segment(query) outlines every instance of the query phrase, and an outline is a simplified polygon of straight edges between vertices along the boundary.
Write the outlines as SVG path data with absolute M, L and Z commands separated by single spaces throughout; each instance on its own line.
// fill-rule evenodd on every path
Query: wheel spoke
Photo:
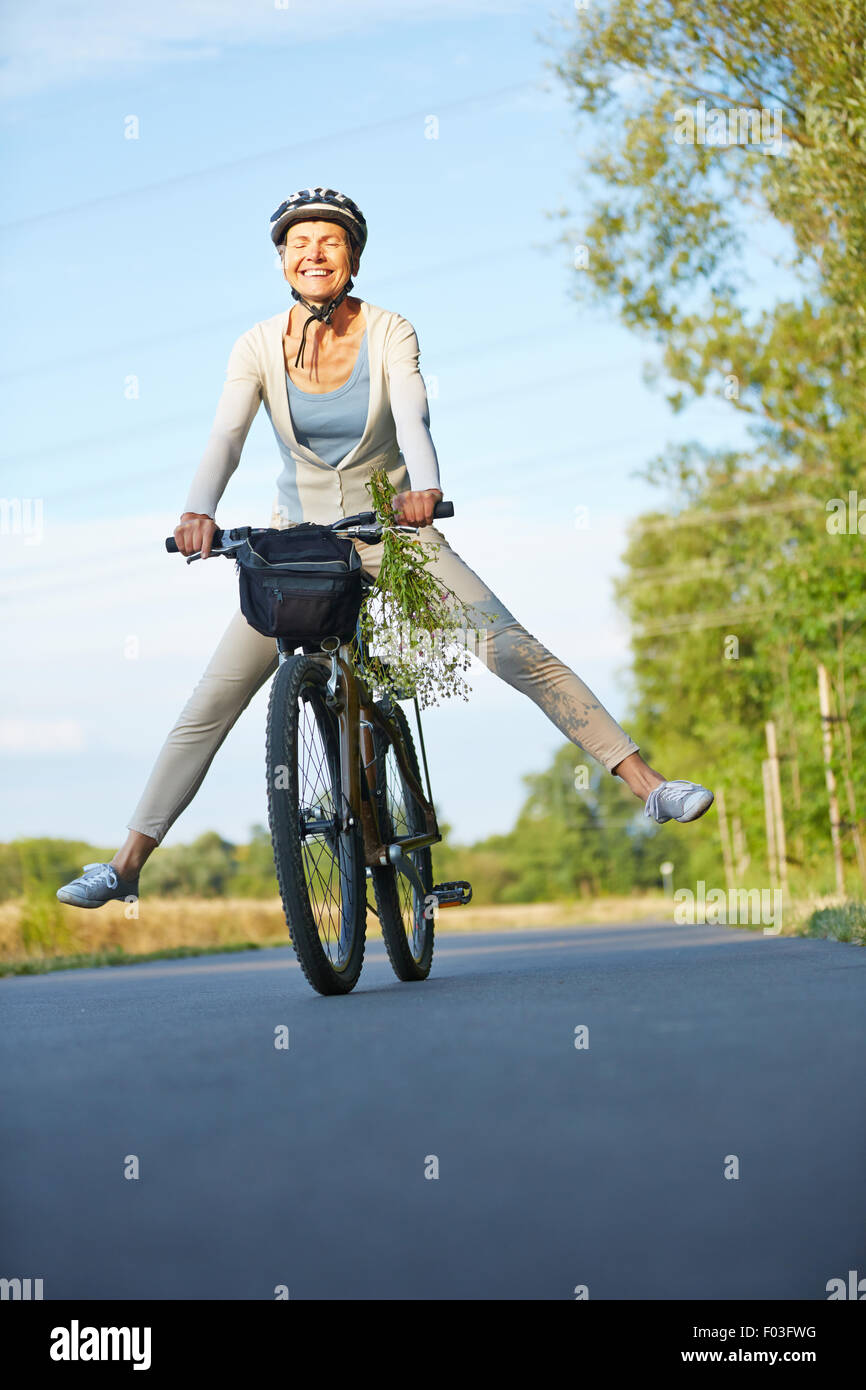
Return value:
M 417 828 L 414 798 L 403 780 L 393 745 L 389 742 L 384 759 L 385 791 L 387 814 L 393 839 L 409 836 Z M 413 957 L 419 958 L 423 949 L 425 932 L 424 903 L 419 897 L 417 890 L 403 873 L 396 873 L 397 894 L 403 926 Z M 409 851 L 408 856 L 420 873 L 422 864 L 420 853 Z
M 346 994 L 356 985 L 363 963 L 366 922 L 364 907 L 366 888 L 359 827 L 343 823 L 347 804 L 341 784 L 339 724 L 326 698 L 324 664 L 306 655 L 281 663 L 271 690 L 267 724 L 269 820 L 281 898 L 295 953 L 309 984 L 323 995 Z
M 339 828 L 340 810 L 334 793 L 338 790 L 338 771 L 330 717 L 319 694 L 315 692 L 299 698 L 298 737 L 298 804 L 304 825 L 299 827 L 299 835 L 310 821 L 316 828 L 302 838 L 302 855 L 309 898 L 323 950 L 335 968 L 340 968 L 348 957 L 352 947 L 354 886 L 352 848 Z

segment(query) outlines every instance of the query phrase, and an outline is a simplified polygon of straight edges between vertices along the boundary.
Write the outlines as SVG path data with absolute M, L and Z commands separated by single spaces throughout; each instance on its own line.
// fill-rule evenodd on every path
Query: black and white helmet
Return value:
M 271 226 L 270 236 L 275 246 L 279 248 L 285 241 L 287 229 L 292 223 L 303 220 L 315 220 L 332 221 L 344 227 L 353 241 L 359 253 L 363 252 L 367 238 L 367 224 L 363 214 L 356 204 L 344 194 L 330 188 L 315 187 L 300 190 L 294 193 L 280 205 L 270 218 Z

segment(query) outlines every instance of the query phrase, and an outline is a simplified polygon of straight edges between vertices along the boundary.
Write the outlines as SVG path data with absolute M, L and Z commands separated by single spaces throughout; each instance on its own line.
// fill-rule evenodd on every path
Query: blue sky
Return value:
M 582 211 L 574 183 L 582 153 L 565 95 L 545 65 L 553 55 L 540 36 L 555 36 L 572 6 L 473 0 L 321 0 L 304 7 L 231 0 L 163 0 L 139 8 L 87 0 L 75 6 L 21 7 L 4 21 L 2 270 L 5 327 L 0 356 L 3 497 L 40 500 L 43 537 L 0 535 L 0 582 L 8 663 L 0 701 L 0 742 L 5 782 L 0 835 L 49 834 L 117 843 L 163 739 L 203 669 L 236 601 L 234 569 L 220 561 L 188 568 L 162 551 L 204 446 L 232 344 L 240 333 L 290 302 L 268 239 L 269 214 L 292 190 L 314 183 L 339 187 L 362 205 L 371 233 L 355 292 L 410 319 L 418 331 L 445 494 L 456 502 L 450 542 L 535 635 L 572 666 L 627 728 L 628 633 L 610 600 L 629 521 L 660 498 L 633 474 L 670 441 L 695 436 L 710 444 L 738 439 L 723 402 L 708 400 L 676 420 L 640 376 L 649 352 L 606 312 L 577 304 L 571 254 L 549 214 L 567 206 L 578 228 Z M 521 775 L 544 766 L 564 738 L 534 705 L 477 667 L 472 700 L 431 710 L 424 723 L 439 810 L 463 840 L 509 828 L 524 794 Z M 169 844 L 213 828 L 236 840 L 264 816 L 262 691 L 226 741 L 199 795 L 166 839 Z M 279 465 L 275 442 L 262 409 L 217 514 L 224 524 L 266 523 Z M 776 275 L 758 233 L 752 244 L 763 274 Z M 589 527 L 575 527 L 576 508 L 588 507 Z M 701 768 L 676 768 L 666 775 L 700 777 Z M 123 138 L 134 116 L 139 138 Z M 434 115 L 439 138 L 424 138 Z

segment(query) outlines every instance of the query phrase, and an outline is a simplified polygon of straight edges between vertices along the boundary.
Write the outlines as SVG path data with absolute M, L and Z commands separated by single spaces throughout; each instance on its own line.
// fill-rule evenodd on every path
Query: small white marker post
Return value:
M 662 877 L 664 891 L 666 897 L 671 898 L 673 893 L 672 880 L 674 865 L 671 861 L 665 861 L 659 866 L 659 870 Z

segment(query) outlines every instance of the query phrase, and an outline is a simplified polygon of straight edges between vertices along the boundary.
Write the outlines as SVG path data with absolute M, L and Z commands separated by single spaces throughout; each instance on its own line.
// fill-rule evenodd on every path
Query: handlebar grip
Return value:
M 434 510 L 434 519 L 448 518 L 454 516 L 454 506 L 453 502 L 443 500 L 436 504 Z
M 173 536 L 165 539 L 165 548 L 168 553 L 179 553 L 179 548 Z M 218 548 L 222 543 L 223 533 L 223 529 L 217 529 L 212 538 L 212 548 Z

